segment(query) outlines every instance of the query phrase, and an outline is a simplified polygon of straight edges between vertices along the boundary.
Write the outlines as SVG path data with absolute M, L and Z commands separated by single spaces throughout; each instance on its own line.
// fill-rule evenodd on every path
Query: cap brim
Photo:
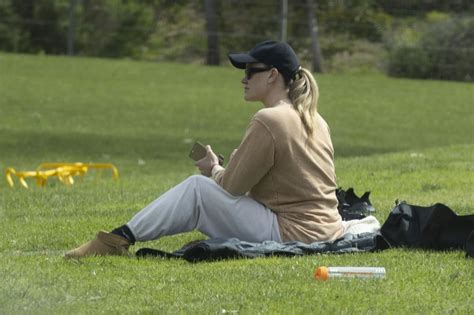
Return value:
M 238 53 L 236 54 L 229 54 L 228 57 L 233 66 L 240 69 L 244 69 L 246 68 L 246 64 L 251 63 L 255 63 L 259 61 L 257 60 L 248 54 L 246 53 Z

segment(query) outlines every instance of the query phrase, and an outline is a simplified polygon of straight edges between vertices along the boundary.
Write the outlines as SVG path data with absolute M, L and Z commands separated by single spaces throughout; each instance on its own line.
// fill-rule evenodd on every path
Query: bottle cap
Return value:
M 316 269 L 314 276 L 316 280 L 320 280 L 324 281 L 328 279 L 328 268 L 324 266 L 321 266 Z

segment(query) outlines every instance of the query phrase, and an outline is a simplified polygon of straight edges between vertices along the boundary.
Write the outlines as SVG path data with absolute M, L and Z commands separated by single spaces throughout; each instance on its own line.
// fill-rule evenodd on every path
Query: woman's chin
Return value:
M 244 96 L 244 100 L 247 101 L 255 101 L 253 97 L 252 99 L 252 96 L 247 93 L 245 93 Z

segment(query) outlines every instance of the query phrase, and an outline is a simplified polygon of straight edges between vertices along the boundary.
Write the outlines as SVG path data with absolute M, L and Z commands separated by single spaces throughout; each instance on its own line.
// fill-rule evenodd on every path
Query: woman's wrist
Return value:
M 224 169 L 222 166 L 217 163 L 218 164 L 214 164 L 211 168 L 211 176 L 213 177 L 219 172 Z

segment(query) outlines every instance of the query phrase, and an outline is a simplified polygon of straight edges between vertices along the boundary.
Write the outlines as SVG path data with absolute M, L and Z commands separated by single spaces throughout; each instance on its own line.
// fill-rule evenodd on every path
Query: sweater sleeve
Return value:
M 236 196 L 245 194 L 263 178 L 274 164 L 275 144 L 274 139 L 267 126 L 261 121 L 254 118 L 251 122 L 237 151 L 229 163 L 226 169 L 221 168 L 214 172 L 213 177 L 216 182 L 232 195 Z

